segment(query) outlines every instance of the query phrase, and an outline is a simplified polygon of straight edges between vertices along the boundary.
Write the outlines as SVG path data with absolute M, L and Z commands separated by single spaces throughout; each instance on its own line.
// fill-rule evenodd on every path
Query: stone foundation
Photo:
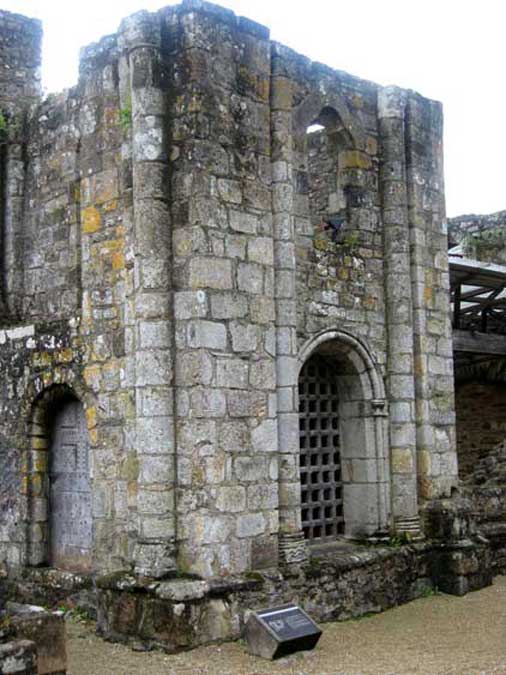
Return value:
M 386 609 L 430 593 L 435 587 L 431 562 L 435 547 L 427 542 L 398 547 L 370 547 L 347 545 L 332 545 L 318 552 L 309 562 L 289 571 L 268 570 L 239 577 L 203 580 L 175 579 L 166 581 L 140 580 L 125 573 L 102 577 L 97 581 L 98 633 L 106 639 L 123 642 L 139 648 L 149 649 L 155 647 L 171 652 L 212 642 L 240 638 L 250 611 L 290 602 L 298 603 L 315 621 L 343 620 Z

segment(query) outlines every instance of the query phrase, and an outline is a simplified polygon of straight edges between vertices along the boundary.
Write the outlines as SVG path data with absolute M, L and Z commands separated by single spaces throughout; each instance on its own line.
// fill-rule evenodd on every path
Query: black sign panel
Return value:
M 321 632 L 317 625 L 296 605 L 289 605 L 262 611 L 257 613 L 258 617 L 269 626 L 270 629 L 274 631 L 280 640 L 285 640 L 297 638 L 310 634 L 316 633 L 320 634 Z
M 273 659 L 296 651 L 312 649 L 317 643 L 322 632 L 315 622 L 299 607 L 293 604 L 288 604 L 252 613 L 247 623 L 245 636 L 252 652 L 265 657 Z

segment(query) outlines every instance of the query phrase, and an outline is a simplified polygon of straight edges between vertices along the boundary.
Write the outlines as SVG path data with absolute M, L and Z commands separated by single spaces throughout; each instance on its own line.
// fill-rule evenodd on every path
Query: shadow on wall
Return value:
M 506 440 L 506 383 L 472 380 L 456 383 L 455 399 L 456 411 L 456 430 L 459 473 L 460 478 L 466 478 L 474 469 L 477 462 L 485 458 L 500 444 Z

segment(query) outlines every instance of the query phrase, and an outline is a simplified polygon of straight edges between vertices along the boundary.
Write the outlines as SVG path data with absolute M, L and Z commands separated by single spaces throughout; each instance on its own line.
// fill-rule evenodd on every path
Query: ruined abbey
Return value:
M 314 62 L 269 39 L 268 29 L 202 0 L 183 0 L 182 4 L 124 19 L 118 32 L 83 50 L 77 86 L 42 100 L 39 85 L 41 27 L 37 21 L 2 11 L 0 17 L 0 560 L 8 578 L 55 569 L 94 579 L 101 601 L 104 633 L 122 633 L 116 610 L 130 588 L 167 607 L 174 624 L 199 625 L 199 638 L 180 638 L 179 646 L 239 634 L 242 608 L 293 594 L 320 619 L 349 615 L 410 599 L 434 582 L 460 594 L 489 582 L 495 559 L 483 536 L 477 538 L 474 508 L 460 485 L 456 433 L 454 365 L 476 372 L 476 354 L 500 354 L 501 319 L 490 303 L 468 311 L 469 287 L 490 289 L 481 277 L 475 282 L 465 253 L 449 260 L 444 195 L 441 105 L 412 91 L 376 85 Z M 482 457 L 479 440 L 465 430 L 466 475 Z M 490 301 L 500 299 L 506 276 L 500 264 L 492 285 Z M 161 628 L 154 622 L 149 639 L 172 644 Z M 458 245 L 466 226 L 455 226 Z

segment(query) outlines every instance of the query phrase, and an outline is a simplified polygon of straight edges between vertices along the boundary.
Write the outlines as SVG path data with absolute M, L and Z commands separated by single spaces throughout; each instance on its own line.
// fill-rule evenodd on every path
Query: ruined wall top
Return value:
M 2 10 L 0 10 L 0 104 L 5 112 L 10 113 L 29 102 L 35 97 L 39 97 L 41 92 L 40 77 L 42 26 L 40 21 Z
M 473 214 L 458 216 L 448 220 L 448 232 L 450 246 L 461 245 L 465 255 L 474 259 L 486 262 L 491 262 L 499 264 L 506 264 L 506 210 L 493 213 L 477 215 Z

